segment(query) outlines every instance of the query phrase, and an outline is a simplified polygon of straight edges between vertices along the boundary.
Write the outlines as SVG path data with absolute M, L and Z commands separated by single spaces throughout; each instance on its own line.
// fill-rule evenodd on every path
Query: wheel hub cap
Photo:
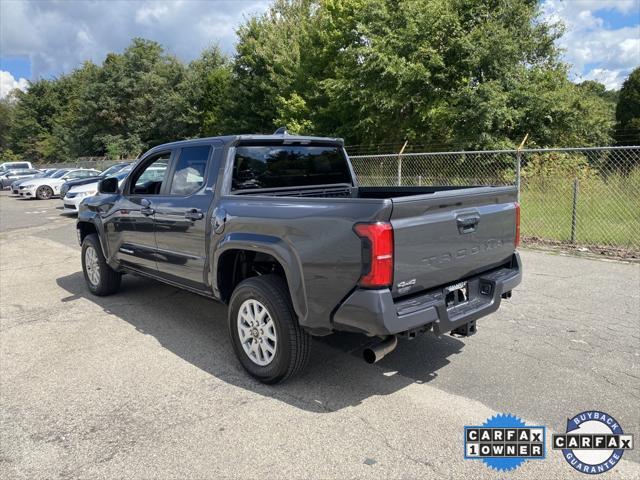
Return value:
M 237 325 L 240 342 L 245 353 L 251 361 L 260 366 L 266 366 L 272 362 L 277 350 L 277 337 L 274 323 L 266 307 L 261 302 L 251 299 L 242 303 L 239 310 L 237 318 Z
M 93 286 L 97 286 L 99 284 L 100 276 L 100 267 L 97 254 L 93 247 L 89 246 L 85 251 L 85 265 L 87 276 L 90 282 Z

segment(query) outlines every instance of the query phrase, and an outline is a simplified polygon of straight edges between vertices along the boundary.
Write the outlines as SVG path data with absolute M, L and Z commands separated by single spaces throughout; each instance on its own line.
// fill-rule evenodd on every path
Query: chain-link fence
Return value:
M 640 257 L 640 147 L 620 147 L 506 150 L 500 151 L 420 153 L 380 155 L 350 156 L 360 185 L 518 185 L 520 189 L 520 200 L 522 207 L 522 223 L 521 230 L 524 242 L 568 245 L 627 257 Z
M 85 168 L 103 170 L 115 164 L 123 162 L 134 162 L 136 159 L 113 160 L 106 157 L 80 157 L 73 161 L 54 163 L 38 164 L 36 168 Z

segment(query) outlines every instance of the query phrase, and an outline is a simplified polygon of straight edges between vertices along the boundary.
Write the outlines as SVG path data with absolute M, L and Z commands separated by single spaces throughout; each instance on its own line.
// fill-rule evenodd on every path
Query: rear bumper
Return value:
M 400 333 L 431 326 L 436 334 L 444 334 L 495 311 L 500 307 L 502 294 L 509 292 L 521 282 L 521 262 L 517 251 L 513 256 L 509 264 L 465 279 L 468 283 L 469 302 L 446 309 L 444 288 L 437 288 L 420 295 L 395 301 L 389 289 L 377 290 L 367 290 L 357 289 L 343 302 L 335 312 L 333 318 L 334 330 L 362 332 L 368 335 L 387 335 Z

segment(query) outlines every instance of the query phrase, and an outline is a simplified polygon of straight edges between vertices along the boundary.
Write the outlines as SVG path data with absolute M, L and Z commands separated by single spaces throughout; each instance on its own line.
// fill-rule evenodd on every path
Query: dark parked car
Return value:
M 179 142 L 154 147 L 138 161 L 120 188 L 117 179 L 107 178 L 99 182 L 99 194 L 80 203 L 77 225 L 83 271 L 89 291 L 99 296 L 117 292 L 124 271 L 153 278 L 228 304 L 230 341 L 244 369 L 264 383 L 277 383 L 301 370 L 309 357 L 310 338 L 344 330 L 380 338 L 380 342 L 363 351 L 366 361 L 375 362 L 395 348 L 398 334 L 413 338 L 418 332 L 453 333 L 466 336 L 476 332 L 476 320 L 497 310 L 521 279 L 521 263 L 516 249 L 519 242 L 519 207 L 516 187 L 423 186 L 419 187 L 359 187 L 341 139 L 278 135 L 229 136 Z
M 11 184 L 16 181 L 35 177 L 42 174 L 41 170 L 31 169 L 17 169 L 15 170 L 10 170 L 1 175 L 0 176 L 0 189 L 4 190 L 10 188 Z
M 73 187 L 90 183 L 100 179 L 105 178 L 123 170 L 131 165 L 131 162 L 122 162 L 113 165 L 102 171 L 98 175 L 86 178 L 70 180 L 64 183 L 61 187 L 60 194 L 60 198 L 64 198 L 67 192 Z

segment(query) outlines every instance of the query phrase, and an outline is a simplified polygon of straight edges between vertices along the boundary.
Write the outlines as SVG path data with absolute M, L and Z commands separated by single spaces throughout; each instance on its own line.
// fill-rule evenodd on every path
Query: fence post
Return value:
M 576 243 L 576 238 L 577 216 L 577 204 L 579 188 L 579 179 L 576 177 L 573 184 L 573 196 L 572 209 L 571 232 L 571 243 L 574 244 Z
M 521 166 L 522 154 L 520 149 L 518 149 L 516 153 L 516 177 L 517 197 L 517 201 L 520 202 L 520 198 L 521 192 L 520 194 L 521 186 Z
M 516 177 L 517 197 L 517 201 L 520 202 L 521 177 L 521 164 L 522 156 L 521 152 L 528 138 L 528 132 L 523 139 L 521 143 L 517 149 L 516 158 Z
M 402 155 L 408 143 L 408 139 L 402 147 L 398 155 L 397 177 L 397 186 L 401 186 L 402 184 Z

